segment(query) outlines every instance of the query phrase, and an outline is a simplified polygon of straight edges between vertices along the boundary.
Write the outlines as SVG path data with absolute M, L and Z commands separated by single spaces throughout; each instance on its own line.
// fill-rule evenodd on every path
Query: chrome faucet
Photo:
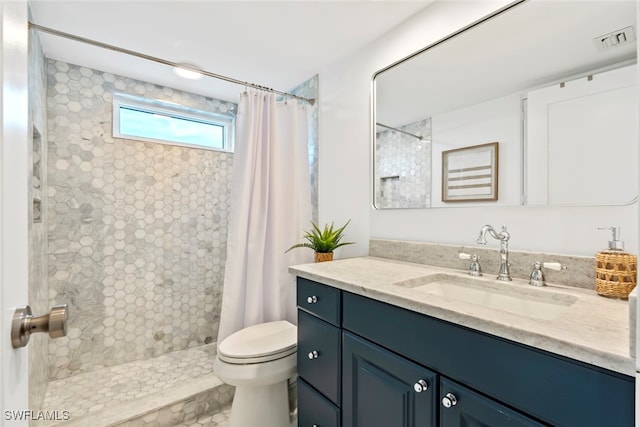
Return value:
M 500 241 L 500 252 L 501 262 L 499 274 L 496 280 L 508 281 L 512 280 L 509 269 L 508 254 L 508 242 L 510 238 L 510 234 L 507 232 L 507 228 L 504 224 L 500 233 L 496 233 L 495 229 L 489 225 L 484 225 L 481 229 L 478 237 L 475 243 L 485 245 L 487 242 L 485 237 L 487 232 L 494 238 Z

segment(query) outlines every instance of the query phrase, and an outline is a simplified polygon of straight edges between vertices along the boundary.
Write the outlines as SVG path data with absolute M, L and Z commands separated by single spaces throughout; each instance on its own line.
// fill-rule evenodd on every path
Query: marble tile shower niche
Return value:
M 47 68 L 48 90 L 48 197 L 49 293 L 52 304 L 68 303 L 71 312 L 67 337 L 49 342 L 49 379 L 60 379 L 76 374 L 215 342 L 217 332 L 224 272 L 232 154 L 116 138 L 112 137 L 112 94 L 118 92 L 169 101 L 222 114 L 229 114 L 236 105 L 49 59 Z

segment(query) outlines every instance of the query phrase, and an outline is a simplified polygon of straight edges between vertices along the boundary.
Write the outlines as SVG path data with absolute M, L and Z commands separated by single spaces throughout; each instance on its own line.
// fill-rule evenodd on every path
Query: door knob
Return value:
M 27 345 L 31 334 L 41 332 L 47 332 L 51 338 L 58 338 L 66 335 L 66 324 L 68 317 L 68 308 L 67 304 L 53 306 L 49 313 L 41 316 L 36 317 L 32 316 L 31 308 L 28 305 L 23 308 L 19 308 L 15 310 L 12 322 L 11 339 L 13 348 L 19 348 Z

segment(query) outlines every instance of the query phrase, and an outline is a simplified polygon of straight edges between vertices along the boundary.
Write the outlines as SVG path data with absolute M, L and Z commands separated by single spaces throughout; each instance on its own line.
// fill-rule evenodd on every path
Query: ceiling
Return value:
M 190 64 L 210 72 L 284 91 L 291 89 L 315 75 L 325 66 L 350 55 L 373 41 L 433 1 L 352 1 L 220 1 L 158 0 L 126 1 L 30 0 L 33 22 L 42 26 L 175 62 Z M 235 102 L 242 87 L 208 77 L 195 81 L 176 77 L 168 66 L 40 32 L 46 57 L 161 85 Z

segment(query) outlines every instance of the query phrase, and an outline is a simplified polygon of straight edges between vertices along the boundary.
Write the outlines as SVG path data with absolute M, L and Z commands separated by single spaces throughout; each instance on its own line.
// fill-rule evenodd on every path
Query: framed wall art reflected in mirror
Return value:
M 442 202 L 494 201 L 498 200 L 498 177 L 499 145 L 497 141 L 491 143 L 448 150 L 442 152 Z

